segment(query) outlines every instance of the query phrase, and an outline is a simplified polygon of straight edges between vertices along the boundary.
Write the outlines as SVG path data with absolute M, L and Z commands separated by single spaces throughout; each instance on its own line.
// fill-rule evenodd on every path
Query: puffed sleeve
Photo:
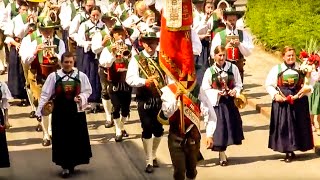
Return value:
M 50 74 L 46 80 L 42 88 L 41 94 L 38 107 L 35 115 L 39 117 L 43 116 L 42 115 L 42 112 L 41 112 L 44 106 L 50 99 L 54 93 L 55 84 L 56 80 L 56 73 L 54 72 Z
M 96 32 L 93 36 L 92 39 L 92 43 L 91 48 L 94 53 L 97 54 L 101 53 L 104 47 L 102 45 L 102 40 L 103 42 L 102 36 L 100 32 Z
M 128 84 L 129 85 L 133 87 L 140 87 L 145 86 L 146 79 L 140 77 L 139 74 L 139 68 L 138 63 L 134 56 L 133 55 L 130 61 L 128 66 L 128 70 L 126 74 L 126 81 Z
M 61 24 L 63 30 L 67 30 L 69 28 L 72 21 L 71 17 L 72 11 L 68 3 L 67 2 L 63 2 L 61 5 L 61 9 L 60 12 L 59 17 Z
M 239 96 L 241 91 L 243 88 L 243 84 L 242 82 L 240 73 L 238 67 L 235 65 L 231 64 L 232 68 L 232 71 L 234 75 L 235 83 L 235 87 L 234 89 L 236 90 L 236 94 L 237 98 Z
M 265 87 L 267 91 L 271 97 L 271 99 L 274 99 L 274 96 L 279 93 L 276 88 L 277 86 L 277 81 L 278 69 L 278 65 L 276 66 L 274 66 L 268 74 L 265 82 Z
M 10 105 L 9 105 L 8 101 L 12 99 L 13 99 L 13 98 L 9 89 L 6 83 L 2 82 L 0 82 L 1 86 L 2 95 L 2 99 L 1 108 L 4 109 L 8 109 Z
M 81 93 L 79 95 L 81 99 L 81 109 L 85 109 L 88 104 L 88 99 L 89 97 L 92 93 L 92 87 L 86 74 L 85 74 L 80 71 L 77 71 L 80 73 L 79 76 L 81 83 Z
M 113 62 L 117 59 L 110 53 L 110 52 L 106 46 L 102 51 L 100 56 L 99 61 L 100 65 L 104 67 L 111 67 Z
M 208 68 L 205 72 L 202 82 L 201 87 L 204 92 L 205 96 L 208 101 L 209 106 L 217 106 L 220 98 L 219 92 L 221 92 L 217 89 L 213 89 L 211 86 L 212 82 L 212 74 L 210 68 Z
M 178 100 L 177 100 L 175 95 L 170 89 L 168 86 L 166 86 L 160 89 L 163 93 L 161 96 L 162 104 L 161 111 L 162 111 L 164 116 L 168 118 L 170 118 L 177 110 L 179 106 Z
M 254 47 L 252 40 L 252 37 L 245 31 L 243 31 L 243 41 L 240 43 L 239 48 L 240 52 L 246 57 L 247 57 L 251 54 Z
M 198 35 L 195 31 L 195 30 L 192 29 L 191 32 L 192 44 L 193 50 L 193 54 L 196 55 L 200 55 L 202 51 L 202 45 L 200 39 Z

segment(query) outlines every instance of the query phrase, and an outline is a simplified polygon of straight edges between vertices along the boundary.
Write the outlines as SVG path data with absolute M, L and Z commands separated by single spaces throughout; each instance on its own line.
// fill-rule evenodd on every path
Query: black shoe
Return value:
M 227 161 L 220 161 L 220 166 L 227 166 L 228 165 Z
M 67 169 L 63 169 L 61 173 L 62 178 L 68 178 L 70 175 L 70 171 Z
M 51 145 L 51 141 L 47 139 L 45 139 L 42 141 L 42 145 L 45 146 L 50 146 Z
M 145 170 L 145 172 L 150 173 L 154 172 L 153 171 L 153 166 L 149 164 L 148 164 Z
M 42 127 L 39 123 L 36 128 L 37 133 L 38 132 L 41 132 L 42 131 Z
M 68 169 L 71 174 L 74 173 L 75 170 L 74 167 L 72 167 Z
M 122 136 L 125 137 L 129 137 L 129 134 L 125 131 L 127 130 L 122 130 Z
M 105 128 L 109 128 L 113 127 L 114 123 L 113 121 L 106 121 L 105 126 Z
M 290 152 L 285 154 L 287 155 L 286 156 L 284 160 L 287 164 L 288 163 L 292 162 L 292 161 L 296 156 L 294 152 Z
M 158 168 L 159 166 L 158 161 L 157 163 L 157 159 L 154 159 L 153 162 L 153 166 L 154 168 Z
M 115 140 L 117 142 L 121 142 L 123 140 L 123 136 L 121 135 L 116 135 Z
M 38 116 L 35 115 L 35 111 L 32 111 L 31 113 L 30 111 L 29 118 L 36 118 Z

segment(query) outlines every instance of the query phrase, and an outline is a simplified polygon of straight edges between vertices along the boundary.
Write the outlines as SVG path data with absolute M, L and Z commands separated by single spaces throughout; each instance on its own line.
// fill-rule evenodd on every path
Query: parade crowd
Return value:
M 241 115 L 238 111 L 246 105 L 246 98 L 243 92 L 245 58 L 250 56 L 254 47 L 252 38 L 244 26 L 244 13 L 235 10 L 234 4 L 235 0 L 181 0 L 181 7 L 176 6 L 176 0 L 67 0 L 63 1 L 47 0 L 2 0 L 0 4 L 0 74 L 8 73 L 8 83 L 0 82 L 0 102 L 0 168 L 10 167 L 10 163 L 6 135 L 11 126 L 8 118 L 9 100 L 20 100 L 20 106 L 30 106 L 30 117 L 39 122 L 35 130 L 43 133 L 42 146 L 52 146 L 52 161 L 62 168 L 61 177 L 66 178 L 73 174 L 76 166 L 83 164 L 89 164 L 92 154 L 87 124 L 86 113 L 105 112 L 105 128 L 115 128 L 115 141 L 121 143 L 129 135 L 126 130 L 126 123 L 130 116 L 130 105 L 133 100 L 137 102 L 137 109 L 142 129 L 142 141 L 146 159 L 145 172 L 152 173 L 156 168 L 161 167 L 157 160 L 157 150 L 164 133 L 163 125 L 169 125 L 168 146 L 174 170 L 173 176 L 175 180 L 195 179 L 197 175 L 196 165 L 203 158 L 200 152 L 200 121 L 204 120 L 206 139 L 206 148 L 218 152 L 219 160 L 218 165 L 228 166 L 227 147 L 231 145 L 241 145 L 244 138 Z M 268 148 L 285 154 L 284 160 L 288 163 L 295 159 L 295 151 L 306 151 L 314 148 L 312 131 L 320 132 L 313 118 L 320 114 L 320 70 L 319 65 L 320 59 L 316 52 L 301 54 L 302 63 L 298 63 L 296 55 L 299 51 L 287 45 L 283 50 L 282 55 L 283 63 L 273 67 L 266 78 L 265 87 L 272 100 L 269 140 Z M 182 71 L 189 68 L 193 73 Z

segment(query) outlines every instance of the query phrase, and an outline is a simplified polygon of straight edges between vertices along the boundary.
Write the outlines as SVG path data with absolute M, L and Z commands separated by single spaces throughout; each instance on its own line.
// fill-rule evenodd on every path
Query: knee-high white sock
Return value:
M 26 88 L 28 99 L 30 103 L 31 109 L 32 111 L 36 111 L 36 108 L 34 104 L 34 98 L 30 89 L 28 88 Z
M 42 116 L 41 127 L 42 125 L 43 133 L 43 139 L 48 139 L 49 141 L 50 137 L 48 131 L 49 117 L 50 116 Z
M 142 139 L 145 152 L 146 156 L 146 166 L 148 165 L 152 165 L 153 167 L 153 159 L 152 155 L 153 145 L 153 138 L 148 139 L 144 139 L 144 138 Z
M 103 108 L 104 108 L 106 116 L 106 121 L 109 121 L 109 123 L 112 119 L 111 115 L 112 109 L 112 105 L 111 100 L 108 100 L 102 99 Z
M 154 137 L 153 140 L 152 155 L 152 160 L 155 160 L 156 158 L 156 153 L 162 138 L 163 137 Z
M 114 119 L 114 121 L 116 133 L 117 137 L 119 135 L 122 135 L 122 130 L 124 130 L 124 126 L 123 123 L 119 117 L 118 119 Z

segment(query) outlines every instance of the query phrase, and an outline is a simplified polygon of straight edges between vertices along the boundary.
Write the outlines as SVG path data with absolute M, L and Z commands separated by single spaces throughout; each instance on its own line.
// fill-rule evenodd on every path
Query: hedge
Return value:
M 320 0 L 269 0 L 265 1 L 259 0 L 248 0 L 247 9 L 245 16 L 245 21 L 250 30 L 259 42 L 260 42 L 269 50 L 281 50 L 284 46 L 289 45 L 293 46 L 299 51 L 305 48 L 306 42 L 312 39 L 320 40 Z

